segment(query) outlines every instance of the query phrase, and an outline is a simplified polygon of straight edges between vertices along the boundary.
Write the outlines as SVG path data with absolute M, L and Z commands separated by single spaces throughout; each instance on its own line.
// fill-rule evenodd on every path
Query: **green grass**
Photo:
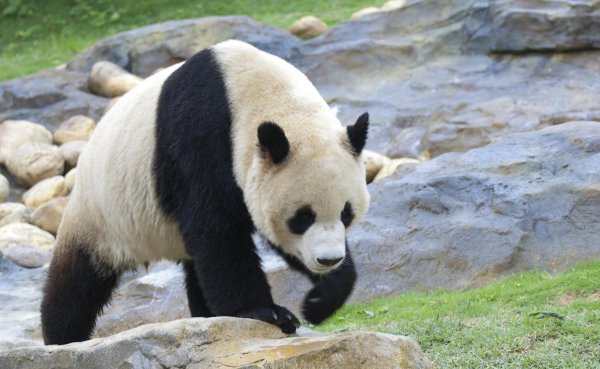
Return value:
M 175 0 L 171 1 L 147 0 L 142 1 L 122 0 L 0 0 L 0 81 L 28 74 L 66 62 L 83 49 L 97 41 L 112 34 L 146 25 L 169 20 L 201 17 L 213 15 L 248 15 L 263 23 L 278 27 L 286 28 L 298 18 L 305 15 L 315 15 L 330 25 L 349 19 L 352 13 L 364 7 L 383 4 L 383 0 L 334 0 L 330 1 L 314 0 L 292 1 L 268 0 L 239 0 L 217 1 L 199 0 L 193 1 Z
M 407 293 L 395 297 L 379 299 L 366 304 L 346 306 L 317 329 L 322 331 L 371 330 L 388 333 L 411 336 L 417 340 L 429 359 L 433 361 L 437 368 L 587 368 L 600 368 L 600 261 L 582 265 L 560 275 L 552 276 L 546 273 L 525 273 L 513 276 L 484 288 L 461 292 L 441 290 L 428 293 Z

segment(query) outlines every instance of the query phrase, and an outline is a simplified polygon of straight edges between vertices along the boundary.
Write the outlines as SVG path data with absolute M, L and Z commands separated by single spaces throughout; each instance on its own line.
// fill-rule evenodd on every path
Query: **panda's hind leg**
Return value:
M 197 278 L 197 273 L 195 269 L 193 261 L 189 260 L 183 262 L 183 268 L 186 275 L 186 288 L 190 312 L 192 317 L 210 317 L 215 316 L 208 307 L 203 293 Z
M 45 344 L 65 344 L 89 339 L 95 326 L 96 319 L 110 299 L 121 273 L 98 258 L 93 258 L 90 252 L 92 248 L 87 245 L 71 241 L 67 243 L 59 235 L 59 240 L 49 268 L 41 309 L 42 330 Z

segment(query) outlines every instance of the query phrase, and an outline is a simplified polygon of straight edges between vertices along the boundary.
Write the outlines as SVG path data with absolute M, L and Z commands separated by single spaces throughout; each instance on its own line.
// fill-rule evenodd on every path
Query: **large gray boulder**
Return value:
M 421 369 L 432 368 L 431 364 L 424 356 L 417 343 L 412 338 L 379 333 L 361 332 L 343 333 L 332 335 L 319 334 L 309 331 L 294 337 L 286 337 L 279 328 L 266 323 L 248 319 L 224 318 L 174 320 L 168 323 L 147 325 L 109 337 L 61 346 L 42 346 L 9 350 L 0 353 L 0 366 L 4 369 L 26 368 L 30 369 L 61 368 L 130 368 L 134 369 L 175 368 L 299 368 L 362 368 Z
M 300 44 L 294 51 L 291 61 L 304 71 L 331 105 L 338 109 L 341 121 L 350 125 L 364 110 L 371 113 L 370 137 L 367 147 L 392 157 L 417 155 L 426 149 L 434 156 L 451 151 L 464 151 L 487 144 L 496 137 L 513 132 L 524 132 L 572 120 L 594 120 L 600 118 L 600 111 L 595 103 L 600 76 L 600 65 L 597 61 L 600 44 L 600 1 L 547 1 L 413 0 L 396 10 L 371 14 L 333 27 L 322 36 Z
M 479 286 L 501 276 L 525 270 L 539 269 L 555 272 L 563 271 L 581 261 L 600 258 L 600 122 L 572 122 L 530 133 L 506 136 L 487 146 L 461 154 L 453 153 L 417 165 L 415 171 L 402 177 L 393 176 L 369 186 L 373 204 L 366 216 L 349 237 L 358 267 L 359 280 L 355 298 L 361 299 L 415 289 L 460 288 Z
M 86 115 L 98 121 L 110 99 L 91 94 L 87 89 L 87 73 L 78 72 L 56 69 L 49 69 L 38 73 L 0 83 L 0 122 L 8 119 L 33 121 L 41 124 L 53 131 L 65 120 L 75 115 Z
M 173 21 L 152 25 L 129 31 L 120 33 L 100 41 L 85 50 L 67 64 L 69 70 L 89 72 L 93 64 L 98 61 L 107 60 L 123 68 L 136 75 L 145 77 L 151 74 L 156 70 L 185 60 L 201 50 L 216 43 L 230 39 L 238 39 L 249 43 L 269 52 L 285 58 L 291 53 L 291 48 L 299 42 L 295 37 L 282 30 L 259 23 L 248 17 L 242 16 L 223 16 Z

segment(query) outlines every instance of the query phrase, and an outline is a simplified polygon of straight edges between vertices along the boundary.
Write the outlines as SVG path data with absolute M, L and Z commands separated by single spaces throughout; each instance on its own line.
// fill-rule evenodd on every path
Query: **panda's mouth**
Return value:
M 306 266 L 311 272 L 315 274 L 322 275 L 329 273 L 337 269 L 343 264 L 343 259 L 335 264 L 330 266 L 323 266 L 316 263 L 310 266 Z
M 333 265 L 329 266 L 319 265 L 316 261 L 310 262 L 306 262 L 306 259 L 301 256 L 303 255 L 293 255 L 284 251 L 283 248 L 277 245 L 269 240 L 267 240 L 270 247 L 277 252 L 280 256 L 284 258 L 288 264 L 292 269 L 309 272 L 309 273 L 317 275 L 323 275 L 328 273 L 340 267 L 344 263 L 345 257 L 337 263 Z

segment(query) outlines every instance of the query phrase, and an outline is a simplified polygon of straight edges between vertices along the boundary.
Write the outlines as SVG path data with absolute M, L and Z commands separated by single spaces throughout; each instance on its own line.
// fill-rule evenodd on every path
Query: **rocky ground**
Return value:
M 213 43 L 232 38 L 244 40 L 292 62 L 308 75 L 344 123 L 351 123 L 362 111 L 370 111 L 372 124 L 365 159 L 372 203 L 369 213 L 348 235 L 360 273 L 353 302 L 414 289 L 465 288 L 480 285 L 513 272 L 542 268 L 557 273 L 580 261 L 600 258 L 600 108 L 597 97 L 600 90 L 600 1 L 544 1 L 414 0 L 362 11 L 353 20 L 328 29 L 309 17 L 290 30 L 303 37 L 320 36 L 304 41 L 285 31 L 262 25 L 246 17 L 214 17 L 158 24 L 115 35 L 88 48 L 64 66 L 0 84 L 0 294 L 0 349 L 40 344 L 39 307 L 42 286 L 60 218 L 76 176 L 77 159 L 97 122 L 113 101 L 156 70 L 185 59 Z M 125 276 L 111 306 L 99 322 L 97 335 L 103 337 L 149 322 L 164 322 L 188 316 L 180 267 L 166 262 Z M 296 310 L 310 284 L 266 250 L 261 248 L 276 300 Z M 78 355 L 81 346 L 68 351 L 37 349 L 31 355 Z M 104 348 L 119 341 L 99 341 Z M 125 356 L 134 361 L 152 358 Z
M 417 343 L 410 338 L 379 333 L 357 332 L 330 335 L 320 334 L 306 330 L 289 338 L 277 328 L 269 324 L 253 320 L 221 317 L 219 318 L 178 320 L 167 323 L 146 325 L 110 337 L 62 346 L 37 347 L 0 352 L 0 367 L 5 369 L 30 368 L 73 368 L 73 363 L 86 368 L 137 368 L 141 369 L 156 368 L 287 368 L 291 369 L 328 368 L 351 368 L 359 366 L 364 368 L 417 369 L 433 368 L 431 364 L 423 355 Z

